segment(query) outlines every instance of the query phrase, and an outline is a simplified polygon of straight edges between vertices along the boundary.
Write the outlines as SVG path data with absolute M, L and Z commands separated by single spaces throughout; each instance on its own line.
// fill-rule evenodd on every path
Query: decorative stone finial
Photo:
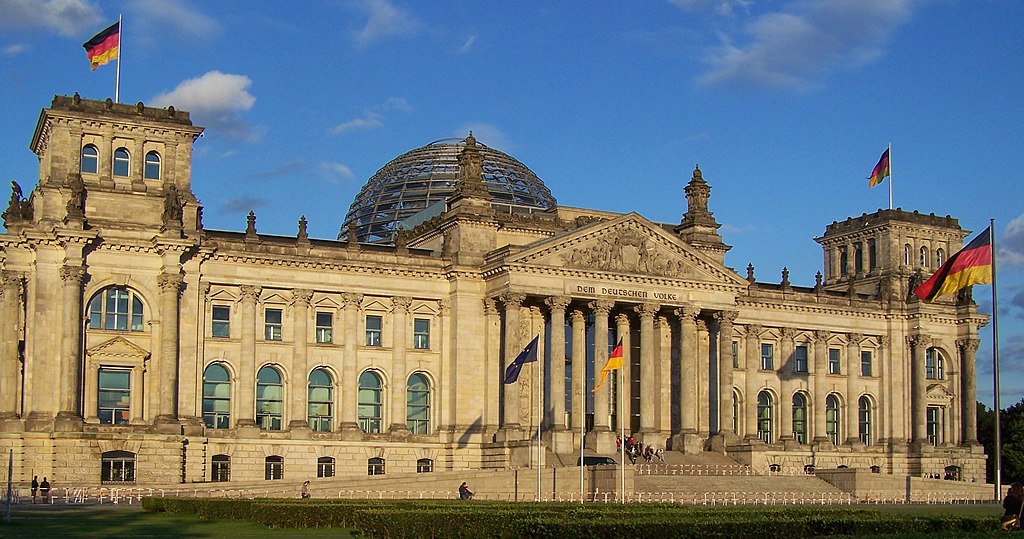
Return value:
M 747 270 L 747 280 L 750 284 L 755 282 L 754 271 L 754 267 L 752 263 L 748 263 Z
M 297 238 L 301 241 L 308 240 L 307 225 L 307 220 L 303 214 L 298 221 L 298 231 Z
M 788 267 L 784 267 L 782 271 L 782 280 L 781 285 L 783 289 L 788 289 L 790 286 L 789 276 L 789 272 Z
M 251 210 L 248 214 L 247 219 L 246 237 L 255 237 L 257 233 L 256 230 L 256 217 L 254 211 Z

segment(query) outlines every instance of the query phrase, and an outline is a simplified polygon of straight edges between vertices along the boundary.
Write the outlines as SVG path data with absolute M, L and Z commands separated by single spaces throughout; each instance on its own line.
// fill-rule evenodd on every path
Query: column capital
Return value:
M 635 306 L 633 310 L 640 315 L 641 319 L 653 319 L 653 318 L 661 308 L 660 304 L 654 303 L 643 303 L 643 304 Z
M 489 315 L 493 315 L 498 313 L 497 306 L 496 307 L 497 300 L 494 298 L 484 298 L 483 302 L 485 314 Z
M 597 314 L 607 316 L 615 304 L 613 301 L 605 300 L 596 300 L 587 304 L 588 308 L 589 308 Z
M 343 307 L 353 306 L 358 309 L 360 307 L 364 297 L 364 295 L 360 293 L 350 292 L 346 292 L 341 295 Z
M 695 321 L 697 330 L 701 332 L 704 332 L 708 330 L 708 323 L 706 319 L 698 319 Z
M 205 298 L 208 296 L 211 289 L 211 282 L 203 280 L 205 281 L 200 281 L 199 286 L 199 290 L 202 297 Z
M 780 327 L 780 335 L 783 340 L 787 340 L 791 341 L 796 337 L 797 331 L 795 328 L 787 327 Z
M 746 327 L 747 337 L 754 337 L 759 338 L 761 333 L 763 329 L 763 326 L 758 324 L 747 324 Z
M 394 312 L 398 312 L 400 311 L 406 314 L 409 312 L 413 298 L 402 296 L 397 297 L 392 297 L 392 304 Z
M 718 311 L 713 314 L 713 318 L 720 323 L 725 324 L 733 324 L 738 317 L 739 313 L 738 311 Z
M 976 353 L 979 348 L 980 344 L 980 340 L 975 338 L 963 338 L 956 341 L 957 346 L 963 349 L 963 352 Z
M 509 292 L 506 292 L 499 297 L 506 309 L 517 309 L 521 307 L 526 298 L 525 294 Z
M 239 288 L 242 301 L 245 302 L 255 303 L 259 298 L 262 292 L 262 287 L 253 285 L 241 285 Z
M 629 326 L 629 316 L 624 313 L 617 313 L 615 316 L 615 321 L 617 325 Z
M 816 342 L 825 343 L 830 336 L 830 332 L 825 330 L 816 330 L 812 332 L 812 340 Z
M 849 345 L 859 345 L 864 338 L 864 334 L 860 333 L 852 332 L 847 334 L 848 342 Z
M 61 278 L 65 283 L 76 286 L 80 286 L 84 283 L 85 277 L 85 269 L 81 266 L 74 266 L 66 265 L 61 267 L 60 274 Z
M 313 295 L 313 291 L 309 289 L 297 289 L 292 289 L 292 295 L 293 303 L 297 305 L 307 307 L 310 305 L 311 299 Z
M 908 336 L 908 341 L 911 345 L 916 346 L 926 347 L 932 343 L 934 339 L 929 335 L 920 334 L 916 335 Z
M 180 293 L 182 289 L 184 278 L 181 273 L 164 272 L 159 275 L 157 280 L 159 286 L 162 291 Z
M 552 312 L 559 311 L 564 312 L 566 308 L 571 301 L 571 298 L 564 296 L 553 296 L 545 299 L 544 302 Z
M 443 299 L 439 299 L 437 302 L 439 312 L 442 316 L 446 316 L 450 313 L 451 307 L 451 301 Z
M 585 314 L 579 309 L 576 309 L 570 312 L 570 318 L 573 324 L 580 323 L 584 322 L 585 318 Z
M 882 347 L 886 347 L 890 346 L 891 342 L 891 338 L 887 335 L 883 335 L 879 337 L 879 341 Z
M 5 270 L 0 270 L 0 288 L 20 285 L 24 280 L 24 273 L 16 271 L 4 269 Z
M 690 322 L 696 320 L 701 311 L 698 307 L 691 305 L 687 305 L 673 310 L 673 313 L 682 320 Z

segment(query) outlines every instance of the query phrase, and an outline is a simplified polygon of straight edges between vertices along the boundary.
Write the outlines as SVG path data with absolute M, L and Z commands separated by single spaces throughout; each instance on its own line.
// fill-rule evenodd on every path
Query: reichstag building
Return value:
M 758 281 L 751 266 L 738 272 L 723 263 L 728 246 L 712 211 L 711 184 L 696 167 L 680 193 L 664 193 L 686 201 L 677 223 L 655 223 L 638 214 L 564 207 L 526 164 L 473 138 L 441 140 L 399 155 L 370 178 L 354 200 L 335 240 L 310 238 L 302 218 L 292 236 L 261 235 L 251 212 L 246 231 L 206 230 L 190 178 L 193 147 L 202 132 L 184 111 L 58 96 L 41 113 L 29 146 L 41 164 L 36 187 L 25 192 L 13 183 L 0 248 L 0 450 L 13 449 L 15 480 L 46 476 L 60 485 L 248 481 L 537 466 L 531 445 L 540 426 L 544 466 L 572 462 L 582 447 L 594 455 L 613 455 L 619 428 L 670 454 L 723 453 L 757 471 L 801 472 L 816 468 L 860 467 L 884 474 L 945 474 L 984 478 L 985 455 L 976 437 L 976 355 L 979 329 L 987 323 L 967 292 L 928 305 L 913 298 L 910 287 L 958 250 L 967 234 L 953 217 L 889 209 L 827 224 L 819 238 L 824 263 L 813 287 L 792 285 L 787 274 Z M 516 383 L 503 384 L 504 368 L 538 335 L 538 362 L 526 363 Z M 621 340 L 625 365 L 594 393 L 595 375 Z

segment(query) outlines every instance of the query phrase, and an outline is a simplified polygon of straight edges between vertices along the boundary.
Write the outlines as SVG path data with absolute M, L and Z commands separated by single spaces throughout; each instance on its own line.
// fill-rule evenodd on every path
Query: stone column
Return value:
M 860 343 L 864 336 L 858 333 L 849 333 L 846 352 L 847 358 L 847 370 L 846 399 L 847 403 L 846 424 L 847 434 L 846 445 L 854 445 L 860 443 L 859 436 L 859 395 L 857 384 L 860 365 Z
M 697 364 L 697 329 L 696 320 L 701 310 L 689 305 L 674 310 L 674 314 L 679 318 L 680 330 L 679 346 L 680 344 L 679 358 L 680 364 L 678 385 L 679 389 L 679 405 L 680 431 L 673 440 L 673 446 L 675 450 L 686 452 L 691 450 L 696 439 L 697 427 L 697 376 L 696 372 Z
M 485 407 L 484 430 L 491 433 L 497 430 L 500 422 L 500 411 L 502 407 L 501 396 L 501 388 L 503 380 L 503 370 L 500 364 L 502 355 L 500 349 L 501 337 L 500 328 L 501 324 L 496 299 L 492 298 L 483 299 L 485 322 L 485 349 L 481 352 L 486 361 L 485 374 Z M 451 414 L 454 418 L 454 410 L 458 405 L 454 396 L 447 402 L 452 409 Z M 455 394 L 454 388 L 447 390 Z M 446 346 L 441 350 L 445 350 L 450 347 Z
M 622 343 L 622 369 L 609 373 L 609 380 L 614 380 L 616 385 L 609 387 L 610 391 L 618 393 L 610 399 L 619 405 L 612 411 L 622 426 L 622 430 L 627 436 L 633 432 L 632 423 L 632 349 L 630 323 L 628 315 L 620 313 L 615 316 L 617 341 Z M 621 383 L 621 392 L 617 385 Z
M 733 325 L 738 315 L 738 311 L 721 311 L 714 314 L 718 324 L 719 343 L 718 347 L 719 355 L 718 359 L 719 379 L 719 432 L 728 435 L 735 435 L 733 427 L 734 420 L 733 415 L 733 372 L 732 351 Z
M 918 334 L 910 337 L 909 340 L 912 347 L 911 379 L 912 387 L 912 423 L 913 427 L 912 440 L 923 445 L 927 444 L 926 412 L 926 386 L 927 382 L 925 369 L 926 351 L 932 340 L 931 336 Z
M 81 414 L 78 408 L 79 392 L 79 371 L 81 359 L 82 319 L 82 287 L 85 277 L 84 267 L 64 265 L 60 272 L 63 283 L 62 294 L 62 314 L 63 326 L 60 330 L 61 334 L 61 352 L 59 378 L 59 409 L 54 428 L 59 431 L 80 430 L 82 422 Z
M 257 337 L 256 310 L 257 302 L 262 292 L 262 287 L 251 285 L 240 285 L 241 305 L 240 324 L 241 328 L 240 353 L 237 382 L 239 402 L 236 408 L 237 416 L 236 426 L 241 427 L 256 427 L 255 416 L 256 357 L 255 342 Z
M 964 444 L 974 445 L 978 444 L 977 433 L 977 418 L 976 353 L 980 344 L 980 340 L 973 338 L 967 338 L 956 341 L 961 351 L 961 396 L 960 400 L 962 415 L 963 434 L 962 439 Z
M 20 322 L 19 309 L 23 278 L 19 273 L 3 269 L 0 273 L 0 318 L 4 321 L 0 326 L 0 421 L 9 420 L 15 420 L 19 417 L 18 392 L 20 373 L 18 338 L 18 331 Z
M 525 294 L 507 293 L 500 298 L 504 305 L 505 329 L 505 359 L 503 363 L 506 367 L 515 359 L 525 346 L 520 329 L 520 310 L 525 299 Z M 504 410 L 502 428 L 505 433 L 505 440 L 519 439 L 522 429 L 520 422 L 520 405 L 519 386 L 517 382 L 513 384 L 503 384 L 504 398 Z
M 586 401 L 584 393 L 586 389 L 586 359 L 585 316 L 581 310 L 573 310 L 570 315 L 572 327 L 572 352 L 571 369 L 572 373 L 571 418 L 571 427 L 574 433 L 582 432 L 586 414 Z
M 408 374 L 406 361 L 407 349 L 408 317 L 409 311 L 412 301 L 410 297 L 393 297 L 393 328 L 391 389 L 391 425 L 389 429 L 392 438 L 402 439 L 408 437 L 409 433 L 406 418 L 406 399 Z
M 781 430 L 779 440 L 785 444 L 794 442 L 792 405 L 794 377 L 793 355 L 795 346 L 794 339 L 796 332 L 793 328 L 784 327 L 780 328 L 781 339 L 781 355 L 778 367 L 778 374 L 780 381 L 779 411 Z
M 357 361 L 360 342 L 359 328 L 360 324 L 359 318 L 364 294 L 356 293 L 342 293 L 344 348 L 342 358 L 342 371 L 339 397 L 341 422 L 338 427 L 345 439 L 360 439 L 362 435 L 358 423 L 358 376 Z
M 179 346 L 180 295 L 182 289 L 183 275 L 179 272 L 164 272 L 159 275 L 158 282 L 160 289 L 160 352 L 158 374 L 160 381 L 158 385 L 158 400 L 159 404 L 156 421 L 160 423 L 177 425 L 177 381 Z M 173 427 L 167 426 L 165 430 L 171 431 Z
M 710 423 L 711 401 L 710 384 L 711 364 L 710 360 L 711 338 L 708 321 L 699 317 L 696 321 L 697 337 L 697 402 L 702 403 L 697 409 L 697 430 L 702 444 L 710 435 Z
M 565 315 L 566 308 L 570 301 L 569 297 L 550 297 L 544 300 L 550 311 L 550 322 L 551 330 L 549 356 L 550 360 L 550 397 L 552 405 L 552 414 L 551 427 L 552 431 L 562 431 L 566 429 L 565 420 Z
M 813 344 L 812 348 L 813 360 L 813 400 L 809 411 L 812 417 L 813 431 L 813 444 L 828 444 L 829 440 L 827 433 L 825 404 L 827 389 L 827 341 L 829 336 L 828 332 L 819 330 L 813 333 Z
M 655 350 L 657 343 L 654 337 L 654 317 L 660 309 L 660 305 L 651 303 L 645 303 L 634 308 L 640 318 L 640 337 L 641 341 L 640 360 L 640 395 L 641 399 L 640 408 L 640 426 L 641 438 L 646 443 L 651 443 L 647 438 L 655 434 L 659 431 L 656 421 L 657 417 L 655 412 L 656 404 L 660 398 L 660 389 L 657 385 L 655 367 Z
M 291 412 L 288 427 L 290 431 L 300 431 L 304 429 L 309 429 L 308 418 L 308 385 L 310 370 L 308 359 L 308 346 L 309 338 L 308 327 L 310 302 L 314 291 L 307 289 L 292 289 L 292 316 L 294 329 L 292 337 L 293 342 L 292 353 L 292 363 L 289 387 L 290 403 L 289 408 Z
M 760 366 L 760 334 L 762 326 L 750 323 L 747 327 L 745 347 L 745 405 L 743 409 L 745 429 L 745 439 L 754 440 L 758 438 L 757 423 L 757 376 Z
M 887 334 L 879 337 L 880 348 L 877 360 L 878 374 L 880 381 L 880 390 L 876 398 L 877 405 L 873 414 L 873 432 L 876 439 L 876 445 L 887 446 L 890 442 L 892 437 L 892 411 L 888 403 L 897 401 L 891 397 L 893 384 L 891 370 L 891 339 Z
M 594 315 L 594 384 L 596 385 L 600 377 L 600 371 L 607 362 L 609 356 L 608 347 L 609 322 L 608 317 L 614 302 L 608 301 L 593 301 L 588 304 Z M 609 389 L 611 385 L 608 381 L 609 376 L 602 387 L 594 392 L 593 431 L 610 431 L 609 404 Z

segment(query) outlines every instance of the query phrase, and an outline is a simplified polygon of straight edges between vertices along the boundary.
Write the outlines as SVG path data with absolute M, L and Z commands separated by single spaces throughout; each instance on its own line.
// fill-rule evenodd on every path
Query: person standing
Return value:
M 50 503 L 49 493 L 50 495 L 50 483 L 45 475 L 43 479 L 39 486 L 41 495 L 44 503 Z
M 35 504 L 37 499 L 37 494 L 39 487 L 38 476 L 34 476 L 31 482 L 31 487 L 32 503 Z
M 310 481 L 306 480 L 303 484 L 301 490 L 301 498 L 306 499 L 311 497 L 310 490 Z

